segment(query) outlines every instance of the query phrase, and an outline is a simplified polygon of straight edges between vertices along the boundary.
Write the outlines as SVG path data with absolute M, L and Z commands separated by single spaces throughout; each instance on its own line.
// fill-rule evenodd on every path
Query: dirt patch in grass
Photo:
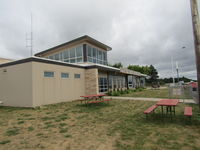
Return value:
M 114 100 L 108 104 L 98 104 L 87 107 L 85 105 L 81 105 L 77 102 L 63 103 L 55 105 L 46 106 L 41 108 L 33 109 L 28 109 L 4 107 L 0 107 L 0 122 L 1 126 L 0 131 L 0 149 L 5 150 L 14 150 L 18 149 L 23 150 L 45 149 L 58 150 L 68 150 L 66 149 L 75 150 L 110 150 L 155 149 L 198 149 L 200 141 L 200 120 L 198 106 L 192 105 L 194 112 L 194 116 L 191 124 L 185 125 L 183 119 L 183 109 L 186 104 L 180 104 L 177 108 L 176 116 L 171 122 L 170 118 L 161 119 L 160 110 L 158 107 L 154 116 L 150 116 L 148 120 L 146 120 L 142 112 L 148 107 L 156 102 L 134 101 L 126 101 Z

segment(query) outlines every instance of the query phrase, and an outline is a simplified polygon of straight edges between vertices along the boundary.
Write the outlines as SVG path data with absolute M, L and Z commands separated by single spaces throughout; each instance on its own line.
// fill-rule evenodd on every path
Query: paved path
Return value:
M 106 96 L 106 98 L 118 99 L 123 100 L 133 100 L 148 101 L 158 101 L 162 99 L 165 99 L 163 98 L 149 98 L 135 97 L 126 97 L 112 96 Z M 186 99 L 182 100 L 184 99 L 179 99 L 179 102 L 190 103 L 194 103 L 196 102 L 192 99 Z

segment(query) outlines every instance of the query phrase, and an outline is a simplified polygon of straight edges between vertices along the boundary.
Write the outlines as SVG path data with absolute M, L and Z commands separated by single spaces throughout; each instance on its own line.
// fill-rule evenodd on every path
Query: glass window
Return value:
M 55 60 L 59 60 L 59 54 L 55 54 L 55 56 L 54 54 Z
M 69 78 L 69 73 L 61 73 L 61 78 Z
M 63 52 L 63 59 L 66 60 L 64 59 L 69 59 L 69 51 L 67 50 Z
M 82 46 L 80 46 L 76 48 L 76 57 L 82 57 L 83 53 L 82 55 Z
M 100 77 L 99 80 L 99 92 L 107 92 L 108 90 L 108 85 L 107 78 L 105 77 Z
M 77 58 L 76 61 L 77 62 L 83 62 L 82 56 L 81 58 Z
M 70 51 L 70 58 L 74 58 L 75 56 L 75 48 L 72 48 Z
M 60 52 L 60 60 L 63 61 L 63 52 Z
M 82 76 L 79 74 L 74 74 L 74 78 L 80 78 Z
M 70 59 L 70 63 L 75 63 L 76 61 L 75 57 L 74 59 Z
M 53 59 L 53 56 L 49 56 L 49 59 Z
M 89 62 L 93 62 L 93 59 L 89 57 L 88 60 Z
M 54 72 L 49 71 L 45 71 L 44 73 L 44 77 L 54 77 Z
M 106 61 L 106 52 L 103 52 L 103 60 Z
M 133 86 L 133 80 L 132 76 L 128 76 L 128 85 L 131 89 Z
M 69 59 L 65 59 L 67 60 L 64 60 L 64 62 L 70 62 Z
M 102 51 L 98 51 L 98 59 L 102 60 Z
M 88 51 L 86 52 L 89 54 L 86 54 L 90 57 L 94 56 L 92 54 L 92 49 L 89 45 L 88 47 Z
M 97 51 L 96 48 L 93 48 L 93 56 L 95 59 L 97 55 Z

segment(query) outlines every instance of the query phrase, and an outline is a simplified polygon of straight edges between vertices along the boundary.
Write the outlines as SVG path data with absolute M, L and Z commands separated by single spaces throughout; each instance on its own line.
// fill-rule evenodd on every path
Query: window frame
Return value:
M 69 73 L 65 72 L 61 72 L 60 77 L 63 79 L 68 79 L 70 77 Z M 61 76 L 64 74 L 68 74 L 67 75 L 66 77 Z
M 74 73 L 74 79 L 81 79 L 81 74 L 79 73 Z M 76 76 L 79 75 L 79 77 Z
M 43 73 L 43 77 L 48 78 L 54 78 L 55 76 L 55 72 L 53 71 L 44 71 Z M 52 73 L 52 76 L 47 76 L 47 74 L 45 76 L 45 72 L 46 73 Z

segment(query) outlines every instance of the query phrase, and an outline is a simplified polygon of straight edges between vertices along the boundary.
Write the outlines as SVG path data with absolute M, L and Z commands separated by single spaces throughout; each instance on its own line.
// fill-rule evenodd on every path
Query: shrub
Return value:
M 113 91 L 112 94 L 112 96 L 120 96 L 120 92 L 118 91 Z

